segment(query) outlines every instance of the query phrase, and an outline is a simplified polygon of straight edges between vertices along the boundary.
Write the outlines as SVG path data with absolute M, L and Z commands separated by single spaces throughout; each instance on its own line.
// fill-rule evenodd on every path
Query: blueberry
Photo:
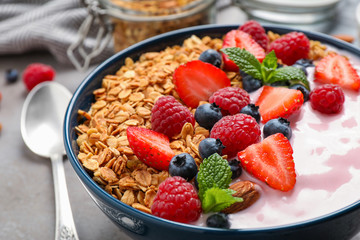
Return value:
M 8 69 L 6 72 L 6 79 L 8 83 L 15 83 L 18 79 L 19 75 L 17 70 L 15 69 Z
M 198 146 L 199 153 L 202 159 L 204 159 L 210 156 L 215 153 L 217 153 L 220 155 L 222 155 L 222 151 L 225 147 L 222 143 L 220 139 L 210 138 L 206 138 L 200 142 L 199 147 Z
M 306 59 L 302 59 L 298 60 L 291 66 L 299 68 L 305 73 L 306 77 L 308 73 L 307 72 L 306 68 L 311 67 L 315 66 L 314 65 L 312 60 Z
M 313 67 L 314 65 L 312 60 L 308 59 L 299 59 L 301 60 L 297 60 L 294 64 L 300 65 L 304 67 Z
M 222 61 L 222 57 L 220 53 L 215 50 L 211 49 L 208 49 L 200 54 L 199 59 L 200 60 L 204 62 L 209 63 L 219 68 L 221 67 Z
M 254 105 L 254 104 L 249 103 L 251 104 L 249 104 L 247 105 L 240 110 L 240 113 L 246 114 L 251 116 L 258 122 L 256 123 L 260 123 L 261 117 L 261 116 L 259 112 L 259 107 Z
M 188 181 L 192 180 L 194 178 L 198 171 L 197 166 L 194 159 L 190 154 L 186 153 L 180 153 L 182 154 L 175 155 L 171 160 L 169 166 L 169 174 L 172 176 L 178 176 L 182 177 Z
M 277 69 L 280 68 L 284 67 L 284 65 L 279 63 L 277 65 Z
M 243 89 L 250 93 L 258 89 L 263 85 L 261 80 L 259 79 L 254 78 L 250 75 L 246 75 L 242 77 L 242 85 Z
M 293 89 L 300 90 L 302 93 L 304 97 L 304 102 L 308 101 L 309 99 L 310 92 L 304 85 L 300 84 L 295 84 L 291 86 L 288 88 Z
M 292 135 L 292 130 L 290 126 L 290 122 L 286 119 L 279 117 L 280 118 L 270 120 L 265 124 L 263 128 L 263 132 L 264 138 L 276 133 L 282 133 L 288 139 L 290 139 Z
M 197 190 L 199 190 L 199 187 L 197 177 L 198 177 L 198 173 L 197 173 L 194 179 L 194 184 Z
M 229 229 L 230 227 L 230 223 L 228 219 L 228 215 L 224 213 L 219 212 L 209 216 L 206 221 L 207 226 L 209 227 L 218 228 Z
M 276 81 L 278 82 L 274 82 L 269 85 L 276 87 L 277 86 L 283 86 L 287 87 L 291 84 L 290 83 L 289 81 Z
M 215 123 L 221 119 L 222 117 L 221 109 L 214 103 L 210 104 L 208 103 L 206 104 L 201 105 L 196 109 L 195 114 L 195 119 L 200 126 L 206 129 L 211 130 L 211 129 Z
M 242 173 L 242 169 L 240 165 L 240 163 L 237 159 L 233 159 L 229 161 L 228 162 L 228 163 L 230 167 L 232 172 L 232 177 L 230 178 L 234 179 L 239 178 Z

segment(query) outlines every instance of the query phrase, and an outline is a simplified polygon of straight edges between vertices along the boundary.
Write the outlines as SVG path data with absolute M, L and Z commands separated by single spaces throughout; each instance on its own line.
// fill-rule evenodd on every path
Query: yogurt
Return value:
M 291 123 L 293 134 L 290 141 L 294 151 L 293 155 L 297 177 L 297 181 L 293 190 L 286 192 L 275 190 L 251 176 L 244 171 L 239 180 L 251 180 L 260 186 L 260 197 L 258 201 L 248 208 L 237 213 L 228 215 L 231 223 L 231 228 L 258 228 L 284 225 L 307 220 L 331 213 L 351 204 L 360 199 L 360 156 L 360 93 L 349 90 L 344 90 L 345 98 L 343 109 L 339 114 L 331 115 L 326 115 L 312 109 L 309 102 L 305 102 L 299 113 L 289 119 Z M 195 225 L 205 226 L 206 216 L 202 216 Z M 251 96 L 253 103 L 257 100 L 258 92 Z M 310 77 L 311 88 L 317 86 Z M 314 69 L 310 69 L 308 76 L 313 76 Z M 356 59 L 352 57 L 352 62 L 359 63 Z

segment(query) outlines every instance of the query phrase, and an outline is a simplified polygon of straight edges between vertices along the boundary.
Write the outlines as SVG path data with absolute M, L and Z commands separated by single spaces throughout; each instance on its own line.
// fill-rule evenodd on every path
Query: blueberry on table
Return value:
M 290 122 L 286 119 L 280 117 L 278 118 L 269 120 L 264 126 L 263 131 L 264 138 L 265 138 L 276 133 L 281 133 L 288 139 L 290 139 L 292 135 L 292 130 L 290 126 Z
M 219 212 L 209 216 L 206 221 L 207 226 L 209 227 L 218 228 L 229 229 L 230 227 L 230 223 L 228 219 L 228 215 L 224 213 Z
M 222 56 L 220 53 L 213 49 L 208 49 L 201 53 L 199 57 L 199 60 L 204 62 L 209 63 L 219 68 L 221 67 L 222 61 Z
M 233 160 L 229 160 L 228 163 L 231 169 L 232 173 L 232 174 L 231 178 L 234 179 L 239 178 L 242 173 L 242 169 L 240 165 L 240 162 L 236 159 L 231 159 Z
M 6 72 L 6 79 L 8 83 L 14 83 L 18 80 L 19 74 L 17 70 L 15 69 L 8 69 Z
M 199 153 L 202 159 L 208 158 L 210 156 L 215 153 L 217 153 L 221 156 L 222 155 L 222 151 L 225 147 L 222 143 L 220 139 L 210 138 L 206 138 L 200 142 L 199 147 L 198 146 Z
M 259 112 L 259 107 L 254 104 L 251 104 L 251 103 L 247 105 L 240 110 L 240 113 L 246 114 L 251 116 L 255 119 L 257 123 L 260 123 L 261 117 L 261 116 Z
M 196 122 L 202 127 L 206 129 L 211 130 L 211 129 L 217 121 L 219 121 L 222 117 L 221 109 L 214 103 L 210 104 L 211 103 L 206 103 L 208 104 L 203 104 L 197 107 L 197 108 L 194 115 Z
M 308 101 L 309 99 L 310 92 L 304 85 L 300 84 L 295 84 L 291 86 L 288 88 L 293 89 L 300 90 L 302 93 L 304 98 L 304 102 Z
M 175 155 L 171 160 L 169 166 L 169 174 L 172 176 L 179 176 L 187 180 L 188 181 L 192 180 L 194 178 L 198 171 L 196 163 L 194 159 L 190 154 L 186 153 L 180 153 L 182 154 Z

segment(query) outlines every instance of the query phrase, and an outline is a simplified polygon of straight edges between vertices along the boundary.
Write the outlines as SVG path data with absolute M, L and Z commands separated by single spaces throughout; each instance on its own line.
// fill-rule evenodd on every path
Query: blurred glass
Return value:
M 289 26 L 306 30 L 313 30 L 325 32 L 330 28 L 336 15 L 339 3 L 343 0 L 234 0 L 235 4 L 245 11 L 249 16 L 249 18 L 258 20 L 263 23 L 268 23 Z

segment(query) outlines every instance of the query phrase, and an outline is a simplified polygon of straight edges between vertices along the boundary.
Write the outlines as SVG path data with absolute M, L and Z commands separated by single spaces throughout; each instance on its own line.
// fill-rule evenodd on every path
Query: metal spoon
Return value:
M 63 86 L 55 82 L 45 82 L 36 86 L 28 95 L 23 106 L 21 116 L 21 131 L 23 139 L 28 148 L 36 154 L 51 159 L 55 192 L 56 210 L 56 225 L 55 240 L 65 239 L 78 240 L 78 238 L 72 214 L 68 195 L 64 170 L 63 161 L 64 150 L 63 141 L 63 122 L 66 109 L 72 94 Z

